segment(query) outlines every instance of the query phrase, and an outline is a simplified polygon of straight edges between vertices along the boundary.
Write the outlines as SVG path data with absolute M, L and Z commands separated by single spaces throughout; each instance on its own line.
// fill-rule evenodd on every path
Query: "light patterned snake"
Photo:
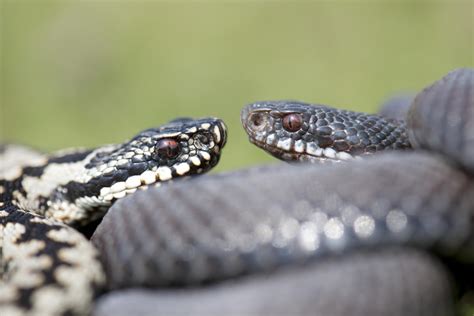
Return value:
M 460 69 L 452 72 L 418 94 L 410 108 L 406 130 L 403 123 L 376 116 L 339 110 L 292 101 L 260 102 L 246 107 L 242 113 L 243 124 L 252 142 L 281 159 L 310 161 L 355 160 L 336 164 L 277 165 L 203 177 L 136 194 L 116 204 L 95 233 L 92 241 L 100 249 L 111 289 L 176 285 L 189 285 L 191 289 L 126 291 L 111 294 L 101 299 L 95 311 L 97 315 L 137 313 L 170 314 L 235 314 L 264 315 L 268 314 L 365 315 L 450 315 L 454 313 L 452 275 L 466 287 L 472 280 L 472 270 L 474 259 L 474 106 L 474 70 Z M 415 147 L 414 151 L 376 152 Z M 375 153 L 363 159 L 350 159 L 357 155 Z
M 156 128 L 146 129 L 125 143 L 104 146 L 91 150 L 69 150 L 47 155 L 38 153 L 23 147 L 11 145 L 1 147 L 0 155 L 0 315 L 84 315 L 89 313 L 94 298 L 103 289 L 105 280 L 102 268 L 97 259 L 97 251 L 79 231 L 84 232 L 97 224 L 114 202 L 137 191 L 177 178 L 206 172 L 217 164 L 227 136 L 226 127 L 221 120 L 213 118 L 195 120 L 182 118 Z

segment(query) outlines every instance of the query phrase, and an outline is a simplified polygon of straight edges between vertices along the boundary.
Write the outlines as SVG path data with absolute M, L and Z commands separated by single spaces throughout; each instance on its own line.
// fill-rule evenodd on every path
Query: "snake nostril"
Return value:
M 253 113 L 255 114 L 251 114 L 251 115 L 249 118 L 250 127 L 254 129 L 259 130 L 263 129 L 265 125 L 265 116 L 260 113 Z
M 198 136 L 199 140 L 202 144 L 207 145 L 210 143 L 210 137 L 206 135 L 203 134 Z

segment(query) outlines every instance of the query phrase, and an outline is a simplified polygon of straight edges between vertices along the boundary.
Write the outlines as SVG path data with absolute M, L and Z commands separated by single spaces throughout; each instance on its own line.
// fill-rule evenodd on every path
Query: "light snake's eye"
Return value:
M 166 159 L 174 158 L 178 156 L 180 152 L 180 146 L 176 140 L 172 139 L 161 139 L 163 140 L 159 140 L 155 146 L 155 151 L 157 156 L 161 158 Z
M 283 128 L 288 131 L 290 132 L 294 132 L 298 131 L 301 127 L 303 122 L 303 120 L 300 114 L 291 113 L 283 117 Z

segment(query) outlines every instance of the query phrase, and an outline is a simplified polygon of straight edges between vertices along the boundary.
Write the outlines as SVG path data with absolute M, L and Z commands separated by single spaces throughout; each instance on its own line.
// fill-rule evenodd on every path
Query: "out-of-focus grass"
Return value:
M 474 66 L 473 49 L 472 2 L 431 2 L 427 1 L 377 2 L 373 1 L 333 2 L 257 2 L 247 1 L 217 2 L 79 1 L 6 1 L 1 2 L 1 140 L 26 143 L 48 150 L 74 146 L 90 146 L 121 141 L 139 130 L 156 125 L 178 116 L 218 116 L 226 121 L 230 130 L 230 137 L 218 170 L 232 169 L 273 159 L 248 143 L 239 121 L 240 107 L 255 100 L 289 98 L 322 103 L 363 111 L 376 111 L 378 103 L 395 91 L 416 91 L 453 69 L 462 66 Z

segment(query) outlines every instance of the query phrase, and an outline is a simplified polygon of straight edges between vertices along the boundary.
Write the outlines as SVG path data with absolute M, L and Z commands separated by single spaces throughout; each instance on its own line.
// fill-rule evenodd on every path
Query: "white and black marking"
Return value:
M 160 127 L 145 130 L 128 141 L 121 144 L 104 146 L 93 150 L 67 150 L 47 155 L 16 145 L 0 146 L 0 255 L 0 276 L 9 282 L 0 283 L 0 315 L 84 315 L 90 312 L 91 302 L 106 282 L 95 250 L 85 237 L 74 228 L 84 231 L 92 230 L 114 201 L 151 185 L 158 186 L 163 182 L 176 178 L 205 172 L 216 165 L 226 140 L 226 127 L 220 119 L 212 118 L 196 120 L 181 118 Z

